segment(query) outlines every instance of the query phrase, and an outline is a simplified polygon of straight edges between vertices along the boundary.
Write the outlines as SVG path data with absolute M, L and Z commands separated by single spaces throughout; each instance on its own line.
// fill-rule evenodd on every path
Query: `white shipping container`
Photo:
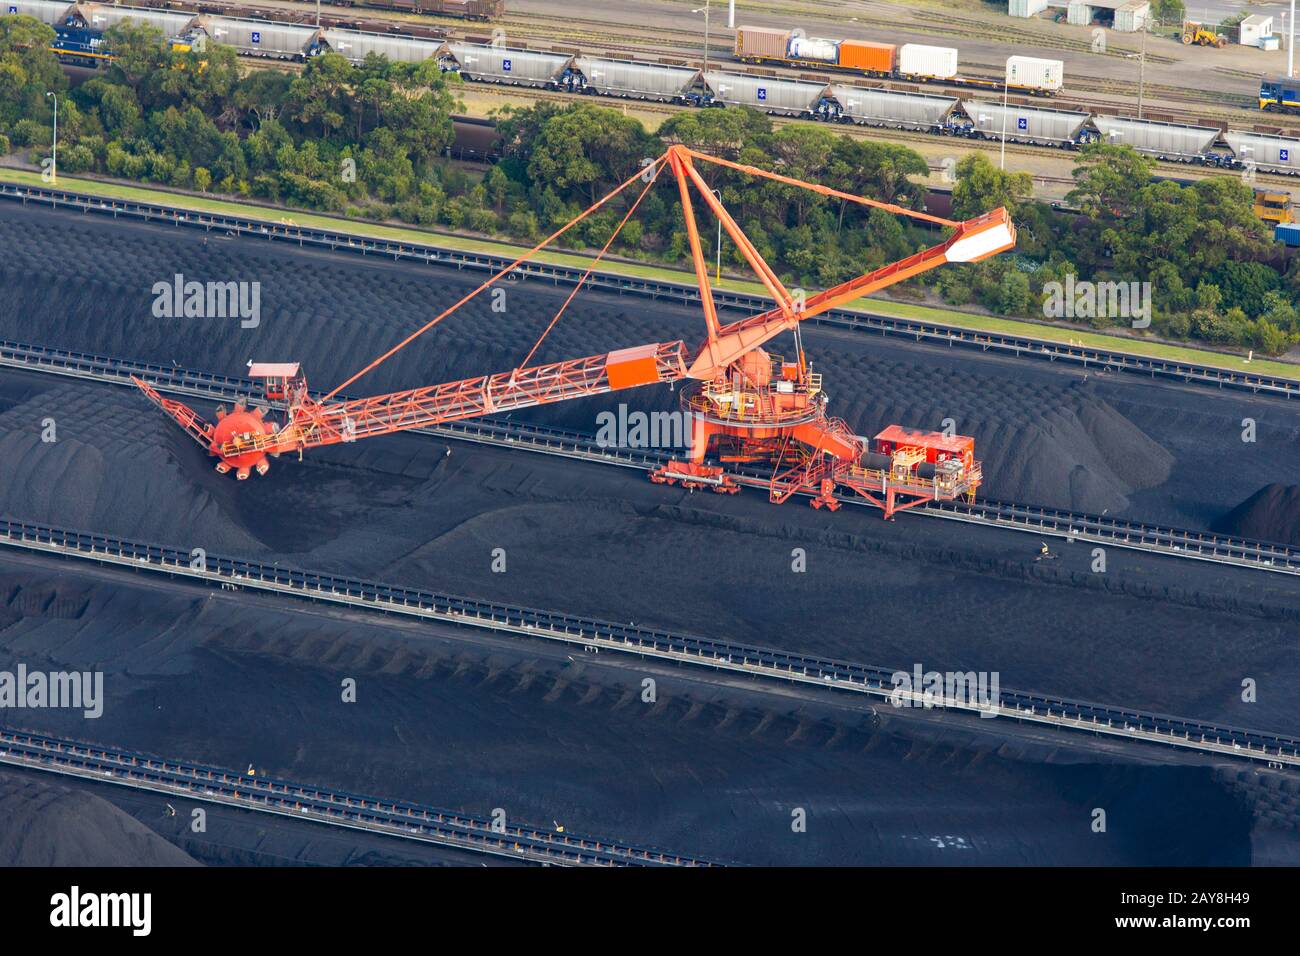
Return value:
M 1148 27 L 1151 20 L 1151 4 L 1145 0 L 1130 0 L 1115 11 L 1114 24 L 1115 31 L 1130 33 L 1140 32 Z
M 907 76 L 928 77 L 943 79 L 951 79 L 957 75 L 958 53 L 957 49 L 915 44 L 906 44 L 899 48 L 899 72 Z
M 796 59 L 814 60 L 835 63 L 838 59 L 838 44 L 833 41 L 814 38 L 796 37 L 790 41 L 790 57 Z
M 1031 18 L 1035 16 L 1046 9 L 1048 5 L 1048 0 L 1010 0 L 1008 12 L 1011 17 Z
M 1006 81 L 1009 86 L 1036 90 L 1059 91 L 1063 86 L 1063 61 L 1020 56 L 1013 56 L 1007 59 L 1006 72 Z
M 1251 15 L 1241 21 L 1239 31 L 1239 41 L 1241 45 L 1258 47 L 1262 38 L 1273 34 L 1273 17 L 1262 15 Z

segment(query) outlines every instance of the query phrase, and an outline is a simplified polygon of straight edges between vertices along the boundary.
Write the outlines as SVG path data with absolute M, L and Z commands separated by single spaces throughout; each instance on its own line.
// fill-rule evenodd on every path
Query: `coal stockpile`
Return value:
M 1300 470 L 1300 409 L 1292 402 L 1245 394 L 1190 387 L 1151 387 L 1139 377 L 1110 376 L 1103 382 L 1092 376 L 1102 396 L 1131 423 L 1155 438 L 1177 461 L 1168 481 L 1130 495 L 1130 506 L 1124 514 L 1152 523 L 1167 523 L 1179 527 L 1212 530 L 1220 519 L 1254 491 L 1268 484 L 1292 484 Z
M 1037 542 L 910 518 L 886 525 L 867 508 L 823 515 L 794 503 L 775 509 L 756 493 L 725 499 L 654 487 L 634 473 L 399 435 L 277 459 L 268 476 L 240 483 L 218 475 L 192 440 L 133 391 L 11 372 L 0 376 L 0 508 L 13 517 L 494 599 L 890 665 L 915 661 L 1004 671 L 1009 686 L 1164 709 L 1249 725 L 1291 726 L 1287 710 L 1235 714 L 1228 670 L 1190 666 L 1197 659 L 1224 661 L 1222 647 L 1259 656 L 1260 673 L 1286 674 L 1270 654 L 1295 615 L 1295 598 L 1275 580 L 1163 563 L 1152 569 L 1113 555 L 1105 577 L 1089 571 L 1089 549 L 1074 547 L 1060 563 L 1036 564 Z M 428 319 L 435 306 L 479 281 L 477 276 L 211 237 L 186 231 L 0 207 L 14 296 L 0 304 L 0 335 L 231 372 L 250 359 L 301 359 L 317 385 L 331 385 Z M 1111 513 L 1207 461 L 1182 455 L 1197 415 L 1218 416 L 1203 435 L 1218 441 L 1220 396 L 1060 373 L 1051 367 L 816 330 L 807 337 L 832 392 L 831 410 L 867 433 L 887 420 L 938 428 L 947 416 L 977 436 L 992 497 Z M 377 389 L 403 387 L 515 365 L 567 292 L 529 281 L 507 289 L 508 310 L 457 317 L 362 381 Z M 631 298 L 597 297 L 559 324 L 545 346 L 553 359 L 679 336 L 695 341 L 698 316 Z M 265 276 L 263 321 L 248 330 L 232 319 L 160 320 L 151 313 L 151 284 L 177 272 L 206 279 L 217 262 L 232 276 Z M 1119 407 L 1139 408 L 1139 391 L 1199 402 L 1207 411 L 1181 411 L 1174 434 L 1138 426 Z M 530 411 L 536 417 L 591 431 L 609 396 Z M 715 555 L 742 581 L 762 580 L 763 588 L 730 588 L 683 566 L 681 555 Z M 64 254 L 80 271 L 57 277 L 38 268 L 60 243 L 71 249 L 114 243 L 113 257 Z M 666 387 L 623 394 L 637 408 L 665 407 L 676 398 Z M 1182 675 L 1153 687 L 1141 667 L 1151 654 Z M 1043 635 L 1051 620 L 1077 621 L 1086 641 Z M 816 558 L 811 574 L 790 574 L 790 552 L 800 546 Z M 1259 446 L 1285 464 L 1285 444 L 1264 430 Z M 493 574 L 488 556 L 498 546 L 509 554 L 509 573 Z M 278 282 L 292 282 L 297 300 L 275 298 Z M 42 440 L 47 419 L 57 428 L 58 441 Z M 1198 493 L 1215 493 L 1211 472 Z M 1242 447 L 1238 429 L 1221 438 Z
M 50 712 L 24 716 L 30 729 L 340 786 L 484 814 L 503 804 L 522 819 L 744 862 L 1243 863 L 1262 837 L 1247 806 L 1206 768 L 1132 766 L 1054 744 L 1009 741 L 1015 730 L 921 725 L 891 715 L 717 685 L 694 674 L 665 678 L 657 706 L 642 710 L 635 663 L 335 611 L 248 592 L 218 592 L 64 563 L 12 558 L 0 563 L 0 656 L 105 669 L 110 704 L 101 722 Z M 746 491 L 734 498 L 656 487 L 636 472 L 406 434 L 276 459 L 268 476 L 235 483 L 186 434 L 130 389 L 6 369 L 0 376 L 0 514 L 442 591 L 894 667 L 997 671 L 1004 686 L 1291 733 L 1300 725 L 1293 646 L 1300 600 L 1289 578 L 1110 549 L 1104 574 L 1084 542 L 1053 542 L 1058 558 L 1040 563 L 1035 537 L 850 507 L 832 515 Z M 0 205 L 0 336 L 234 374 L 249 360 L 301 361 L 317 388 L 335 385 L 480 281 L 481 275 Z M 806 338 L 832 397 L 831 410 L 866 435 L 891 422 L 938 429 L 947 417 L 976 437 L 992 497 L 1099 512 L 1158 514 L 1164 495 L 1178 514 L 1221 516 L 1244 497 L 1230 475 L 1256 489 L 1296 464 L 1290 410 L 1271 403 L 821 329 Z M 347 391 L 364 395 L 515 367 L 568 292 L 531 280 L 507 285 L 503 312 L 486 297 Z M 598 294 L 578 300 L 545 343 L 538 362 L 647 342 L 701 337 L 694 310 Z M 162 318 L 154 313 L 154 285 L 188 280 L 260 282 L 258 320 Z M 662 387 L 531 410 L 518 416 L 595 432 L 596 414 L 625 398 L 633 410 L 673 407 L 677 394 Z M 1130 809 L 1135 827 L 1104 846 L 1077 823 L 1100 798 Z M 814 807 L 825 828 L 806 843 L 788 841 L 790 807 Z M 1178 845 L 1152 808 L 1184 834 L 1205 814 L 1228 823 L 1195 845 Z M 339 703 L 339 680 L 352 676 L 363 688 L 354 710 Z M 1295 857 L 1273 819 L 1270 859 Z M 1258 703 L 1241 701 L 1242 674 L 1259 682 Z M 1258 442 L 1242 442 L 1242 418 L 1258 421 Z
M 1300 485 L 1270 484 L 1256 492 L 1216 523 L 1215 530 L 1225 534 L 1296 546 L 1300 546 Z
M 238 374 L 249 360 L 300 362 L 316 387 L 333 387 L 482 281 L 479 274 L 358 257 L 307 252 L 276 244 L 8 206 L 0 209 L 0 269 L 11 293 L 0 306 L 0 336 L 231 374 Z M 1145 494 L 1154 500 L 1165 483 L 1193 466 L 1171 448 L 1181 436 L 1162 433 L 1162 416 L 1118 411 L 1112 385 L 1077 374 L 859 336 L 810 329 L 806 340 L 832 397 L 831 411 L 867 436 L 892 423 L 937 429 L 950 417 L 960 432 L 974 435 L 987 478 L 982 492 L 989 497 L 1093 513 L 1129 513 L 1130 505 Z M 563 302 L 568 290 L 531 280 L 503 285 L 504 298 L 482 296 L 348 390 L 358 396 L 515 368 Z M 572 358 L 649 342 L 683 339 L 692 346 L 701 337 L 702 323 L 696 311 L 627 297 L 583 293 L 572 305 L 533 359 L 538 362 Z M 154 314 L 154 283 L 172 284 L 177 274 L 188 280 L 259 282 L 257 327 L 244 327 L 239 318 L 160 318 Z M 597 413 L 615 400 L 604 397 L 518 413 L 520 417 L 595 432 Z M 618 395 L 633 410 L 676 408 L 676 394 L 661 386 Z M 1240 489 L 1229 494 L 1207 522 L 1241 499 Z
M 486 815 L 501 806 L 513 820 L 680 850 L 723 861 L 758 864 L 1246 864 L 1256 840 L 1286 849 L 1297 843 L 1295 829 L 1251 819 L 1261 785 L 1231 791 L 1207 766 L 1134 764 L 1073 750 L 1071 737 L 1047 743 L 983 734 L 984 722 L 911 717 L 831 697 L 774 696 L 701 680 L 698 674 L 658 669 L 655 701 L 642 700 L 644 669 L 569 651 L 388 620 L 293 612 L 268 600 L 143 577 L 108 581 L 80 566 L 0 555 L 0 573 L 10 588 L 48 590 L 53 567 L 58 587 L 90 605 L 81 620 L 27 613 L 0 634 L 0 664 L 102 670 L 105 690 L 102 718 L 90 722 L 70 711 L 21 711 L 10 715 L 18 727 L 239 768 Z M 214 810 L 205 840 L 235 860 L 241 839 Z M 1111 833 L 1102 841 L 1087 826 L 1092 806 L 1111 809 Z M 345 676 L 356 681 L 356 703 L 342 703 L 338 687 Z M 807 832 L 790 829 L 795 807 L 807 812 Z M 1206 836 L 1191 843 L 1174 837 L 1190 829 Z M 269 821 L 252 835 L 261 844 Z
M 130 527 L 150 540 L 162 540 L 184 528 L 198 540 L 212 540 L 212 550 L 224 548 L 247 552 L 259 543 L 237 520 L 241 506 L 232 490 L 204 474 L 188 475 L 177 461 L 169 439 L 141 409 L 124 403 L 125 394 L 98 394 L 63 383 L 34 402 L 19 402 L 0 413 L 11 425 L 0 430 L 0 454 L 4 459 L 4 477 L 0 484 L 0 512 L 57 517 L 69 527 L 97 527 L 124 533 Z M 52 423 L 53 433 L 39 424 L 45 421 Z M 189 487 L 190 494 L 177 494 L 177 489 Z
M 1175 460 L 1163 447 L 1111 407 L 1094 384 L 1080 380 L 1051 381 L 1036 377 L 1009 380 L 985 373 L 977 364 L 942 372 L 920 360 L 889 360 L 879 355 L 835 362 L 836 371 L 829 374 L 835 411 L 861 430 L 869 421 L 915 423 L 937 430 L 950 418 L 960 433 L 975 435 L 977 452 L 989 477 L 984 493 L 1003 500 L 1050 505 L 1094 514 L 1123 512 L 1134 492 L 1158 486 L 1169 478 Z
M 1057 561 L 1037 562 L 1037 538 L 912 517 L 884 523 L 873 508 L 845 508 L 833 516 L 791 503 L 777 508 L 756 492 L 727 497 L 661 488 L 634 472 L 497 448 L 451 444 L 412 434 L 322 449 L 300 462 L 282 457 L 266 477 L 242 483 L 216 474 L 201 448 L 125 389 L 12 372 L 0 379 L 0 403 L 11 389 L 27 400 L 0 413 L 0 448 L 11 442 L 16 455 L 0 458 L 6 512 L 24 518 L 272 561 L 519 605 L 546 608 L 890 666 L 997 670 L 1006 685 L 1281 730 L 1297 725 L 1294 695 L 1275 695 L 1244 709 L 1237 687 L 1243 667 L 1273 683 L 1300 677 L 1281 649 L 1300 620 L 1300 597 L 1283 577 L 1111 551 L 1105 575 L 1093 573 L 1090 546 L 1060 546 Z M 92 402 L 104 409 L 103 427 L 83 431 L 71 423 L 57 443 L 32 442 L 43 419 Z M 166 484 L 131 469 L 164 454 L 171 457 Z M 807 572 L 792 571 L 795 548 L 807 555 Z M 130 432 L 130 422 L 154 422 L 143 438 Z M 505 552 L 505 572 L 493 571 L 496 549 Z M 1162 680 L 1151 681 L 1151 662 L 1158 662 Z
M 101 797 L 90 795 L 74 786 L 55 783 L 46 778 L 0 769 L 0 813 L 5 823 L 0 829 L 0 866 L 110 867 L 115 866 L 193 866 L 197 861 Z

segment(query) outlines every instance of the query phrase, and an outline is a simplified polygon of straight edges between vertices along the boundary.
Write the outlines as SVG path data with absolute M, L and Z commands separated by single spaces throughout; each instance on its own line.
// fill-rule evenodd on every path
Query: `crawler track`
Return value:
M 506 822 L 495 826 L 492 821 L 433 807 L 341 791 L 134 752 L 0 728 L 0 763 L 167 795 L 365 831 L 536 864 L 580 866 L 709 866 L 708 861 L 633 845 Z

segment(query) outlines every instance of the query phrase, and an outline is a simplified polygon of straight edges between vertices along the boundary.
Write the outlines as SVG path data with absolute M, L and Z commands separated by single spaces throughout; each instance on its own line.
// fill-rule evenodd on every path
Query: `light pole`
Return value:
M 1009 77 L 1004 77 L 1004 97 L 1002 119 L 1001 152 L 1000 168 L 1005 172 L 1006 143 L 1007 133 L 1007 118 L 1009 111 Z
M 1139 83 L 1137 105 L 1137 117 L 1140 121 L 1142 117 L 1144 92 L 1145 57 L 1147 43 L 1148 25 L 1148 18 L 1143 18 L 1142 42 L 1140 58 Z
M 735 28 L 735 0 L 729 0 L 728 17 L 728 28 L 733 29 Z
M 1296 18 L 1296 0 L 1291 0 L 1290 13 L 1290 30 L 1288 46 L 1288 70 L 1287 75 L 1289 79 L 1294 76 L 1294 54 L 1295 40 Z
M 716 268 L 716 275 L 715 284 L 720 284 L 721 280 L 721 252 L 722 230 L 722 221 L 720 216 L 718 216 L 717 229 Z M 715 188 L 711 190 L 718 200 L 720 206 L 721 204 L 721 194 L 720 189 Z
M 53 142 L 51 172 L 51 182 L 57 185 L 57 130 L 58 102 L 57 95 L 53 92 L 47 91 L 46 96 L 52 98 L 54 107 L 53 116 Z
M 710 6 L 711 0 L 706 0 L 706 5 L 702 8 L 696 8 L 692 10 L 692 14 L 697 14 L 703 12 L 705 19 L 704 52 L 704 70 L 707 71 L 709 67 L 709 47 L 710 25 Z

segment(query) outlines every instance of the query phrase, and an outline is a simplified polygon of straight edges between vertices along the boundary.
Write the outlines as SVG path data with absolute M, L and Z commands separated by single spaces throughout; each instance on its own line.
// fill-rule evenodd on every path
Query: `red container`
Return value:
M 876 436 L 874 440 L 876 452 L 891 456 L 898 447 L 918 447 L 924 449 L 927 462 L 932 464 L 952 459 L 961 460 L 968 468 L 973 464 L 974 438 L 957 435 L 949 436 L 939 432 L 931 432 L 891 425 Z

